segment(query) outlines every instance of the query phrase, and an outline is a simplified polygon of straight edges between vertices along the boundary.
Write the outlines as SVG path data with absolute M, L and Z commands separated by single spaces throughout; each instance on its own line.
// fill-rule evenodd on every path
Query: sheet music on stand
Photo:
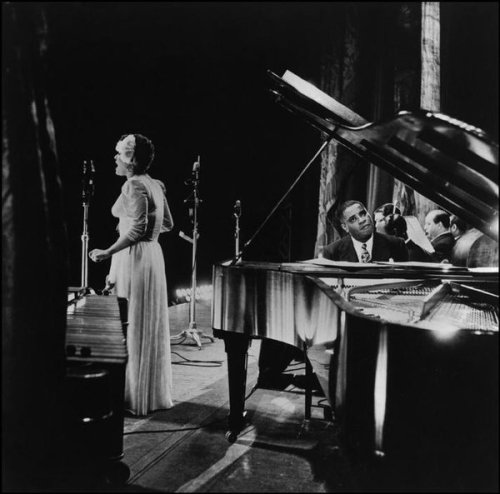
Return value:
M 427 237 L 418 220 L 415 216 L 410 215 L 408 216 L 403 216 L 406 221 L 407 227 L 407 232 L 409 239 L 419 246 L 425 251 L 430 254 L 434 253 L 434 249 L 431 243 Z
M 341 268 L 348 269 L 358 269 L 379 268 L 380 266 L 376 263 L 367 263 L 344 261 L 336 261 L 321 257 L 300 261 L 307 264 L 312 264 L 321 266 L 325 266 Z

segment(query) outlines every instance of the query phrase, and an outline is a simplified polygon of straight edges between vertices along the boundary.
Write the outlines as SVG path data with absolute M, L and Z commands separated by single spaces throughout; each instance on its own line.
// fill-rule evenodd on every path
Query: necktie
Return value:
M 361 247 L 361 262 L 364 263 L 368 263 L 370 260 L 370 255 L 367 249 L 367 244 L 365 243 L 363 243 Z

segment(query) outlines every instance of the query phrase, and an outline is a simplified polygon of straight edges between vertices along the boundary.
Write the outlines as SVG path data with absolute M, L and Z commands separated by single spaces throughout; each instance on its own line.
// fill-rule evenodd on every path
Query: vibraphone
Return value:
M 110 472 L 123 478 L 125 468 L 128 479 L 128 467 L 119 462 L 123 455 L 124 398 L 125 376 L 127 357 L 125 330 L 126 323 L 120 316 L 120 309 L 117 297 L 86 294 L 81 288 L 69 288 L 68 295 L 66 345 L 66 359 L 67 365 L 66 380 L 69 430 L 72 437 L 70 450 L 76 461 L 86 464 L 91 463 L 105 463 Z

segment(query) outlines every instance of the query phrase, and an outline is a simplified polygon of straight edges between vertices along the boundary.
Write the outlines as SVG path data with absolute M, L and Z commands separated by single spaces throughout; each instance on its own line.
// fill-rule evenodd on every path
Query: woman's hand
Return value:
M 102 293 L 103 295 L 107 295 L 110 294 L 115 285 L 115 283 L 110 280 L 110 278 L 109 274 L 108 274 L 105 279 L 105 287 L 103 288 Z
M 108 250 L 94 249 L 93 250 L 89 252 L 89 258 L 95 262 L 100 262 L 111 257 L 111 255 Z

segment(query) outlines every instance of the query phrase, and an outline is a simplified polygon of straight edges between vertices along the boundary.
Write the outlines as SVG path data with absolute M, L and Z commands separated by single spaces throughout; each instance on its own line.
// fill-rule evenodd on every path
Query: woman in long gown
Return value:
M 111 211 L 118 220 L 119 239 L 107 249 L 94 249 L 88 254 L 93 261 L 100 262 L 111 257 L 111 266 L 107 279 L 107 287 L 113 289 L 113 293 L 128 300 L 128 321 L 127 340 L 128 360 L 126 370 L 125 409 L 135 415 L 143 416 L 153 411 L 172 407 L 172 380 L 167 287 L 163 254 L 158 240 L 159 234 L 173 229 L 173 222 L 166 197 L 164 184 L 146 173 L 154 157 L 154 147 L 150 140 L 139 134 L 123 135 L 116 146 L 116 174 L 127 178 Z

